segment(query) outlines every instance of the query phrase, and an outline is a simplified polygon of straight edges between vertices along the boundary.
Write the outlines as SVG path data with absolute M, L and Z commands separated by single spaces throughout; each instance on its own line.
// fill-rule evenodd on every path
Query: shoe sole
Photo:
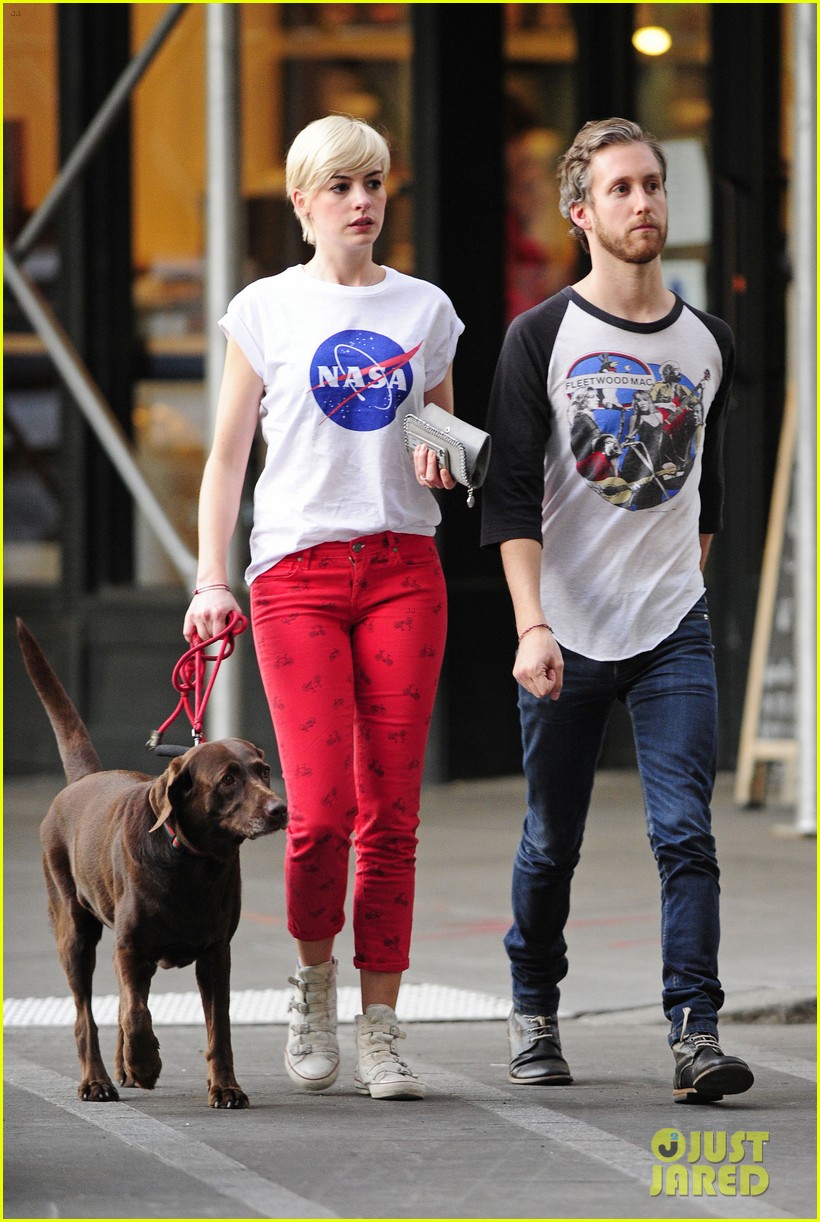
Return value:
M 339 1071 L 338 1065 L 331 1074 L 319 1079 L 312 1079 L 301 1076 L 295 1071 L 285 1057 L 284 1062 L 287 1075 L 294 1084 L 309 1092 L 319 1092 L 327 1089 L 334 1084 L 338 1077 Z
M 421 1083 L 410 1086 L 400 1086 L 396 1084 L 374 1084 L 369 1086 L 357 1080 L 353 1084 L 357 1094 L 368 1095 L 372 1098 L 377 1099 L 402 1101 L 420 1100 L 426 1097 L 426 1087 Z
M 509 1073 L 507 1079 L 510 1084 L 524 1086 L 538 1086 L 567 1085 L 572 1084 L 574 1080 L 571 1075 L 558 1074 L 549 1076 L 535 1077 L 516 1077 Z
M 720 1068 L 703 1074 L 698 1078 L 692 1087 L 673 1089 L 673 1100 L 680 1103 L 716 1102 L 721 1100 L 723 1096 L 743 1093 L 751 1088 L 754 1082 L 754 1075 L 748 1067 L 739 1065 Z

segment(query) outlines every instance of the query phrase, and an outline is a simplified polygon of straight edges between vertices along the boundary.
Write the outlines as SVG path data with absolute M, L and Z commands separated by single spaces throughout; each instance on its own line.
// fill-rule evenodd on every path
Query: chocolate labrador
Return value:
M 103 925 L 114 931 L 114 959 L 120 994 L 115 1076 L 120 1085 L 154 1088 L 162 1067 L 148 1005 L 149 987 L 157 967 L 182 967 L 194 962 L 207 1027 L 208 1101 L 213 1108 L 246 1108 L 249 1100 L 235 1080 L 229 1021 L 230 942 L 239 922 L 241 894 L 239 850 L 243 841 L 271 833 L 287 824 L 286 804 L 269 787 L 270 771 L 259 748 L 238 738 L 199 744 L 173 760 L 159 778 L 129 771 L 104 771 L 84 724 L 33 635 L 18 618 L 18 638 L 27 671 L 52 723 L 67 781 L 44 818 L 40 830 L 49 909 L 61 962 L 76 1001 L 77 1017 L 75 1032 L 82 1076 L 78 1094 L 93 1103 L 119 1099 L 103 1063 L 91 1003 L 93 970 Z

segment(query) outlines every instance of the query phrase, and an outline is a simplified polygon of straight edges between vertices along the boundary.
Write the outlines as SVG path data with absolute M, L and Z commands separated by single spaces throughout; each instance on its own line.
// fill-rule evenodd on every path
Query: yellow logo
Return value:
M 652 1139 L 651 1148 L 654 1156 L 664 1162 L 674 1162 L 682 1156 L 686 1148 L 686 1141 L 682 1134 L 677 1129 L 662 1129 L 657 1132 Z
M 762 1164 L 764 1148 L 769 1139 L 769 1133 L 760 1131 L 694 1131 L 686 1135 L 678 1129 L 667 1128 L 656 1131 L 651 1141 L 652 1154 L 660 1161 L 652 1168 L 650 1196 L 760 1196 L 769 1186 L 768 1174 Z

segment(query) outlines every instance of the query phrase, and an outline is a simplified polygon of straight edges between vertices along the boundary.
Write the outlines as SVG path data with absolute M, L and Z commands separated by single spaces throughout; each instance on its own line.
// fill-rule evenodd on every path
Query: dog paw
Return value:
M 160 1075 L 162 1067 L 161 1059 L 157 1056 L 147 1056 L 143 1061 L 129 1061 L 124 1070 L 124 1077 L 120 1079 L 122 1085 L 136 1087 L 148 1090 L 153 1090 Z
M 119 1095 L 113 1083 L 106 1078 L 101 1079 L 87 1079 L 82 1081 L 78 1089 L 78 1095 L 83 1101 L 94 1102 L 107 1102 L 119 1100 Z
M 245 1109 L 249 1107 L 249 1099 L 237 1084 L 229 1086 L 210 1086 L 208 1096 L 209 1106 L 216 1109 Z

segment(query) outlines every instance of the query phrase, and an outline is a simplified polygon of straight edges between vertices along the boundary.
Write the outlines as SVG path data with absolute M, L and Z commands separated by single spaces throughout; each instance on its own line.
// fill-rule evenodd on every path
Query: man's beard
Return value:
M 597 229 L 596 236 L 603 249 L 625 263 L 640 265 L 646 264 L 659 257 L 663 250 L 666 242 L 668 227 L 665 223 L 652 231 L 651 240 L 646 230 L 643 238 L 636 241 L 631 234 L 626 237 L 617 236 L 602 228 Z

